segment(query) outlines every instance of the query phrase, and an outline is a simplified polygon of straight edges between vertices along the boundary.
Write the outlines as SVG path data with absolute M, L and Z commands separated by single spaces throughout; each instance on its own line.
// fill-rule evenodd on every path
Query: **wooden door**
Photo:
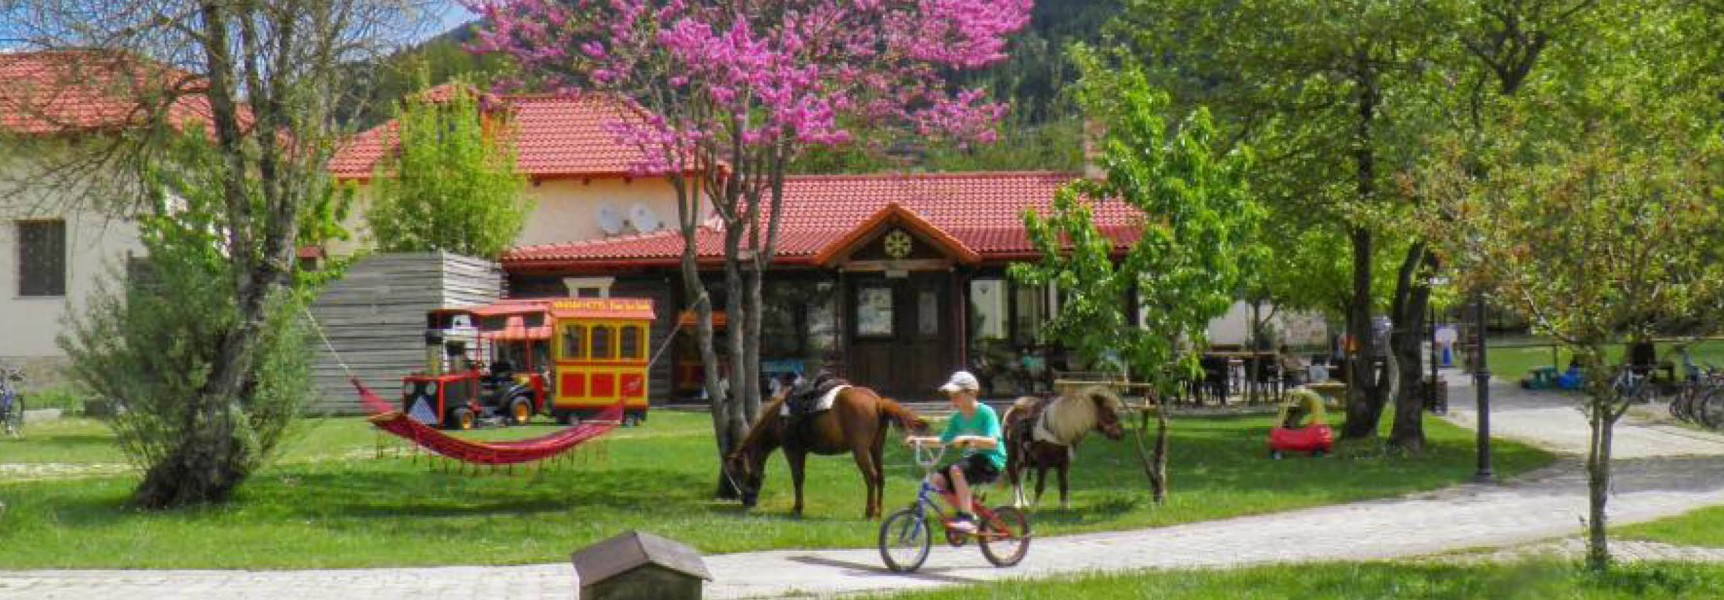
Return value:
M 927 271 L 899 278 L 872 275 L 852 277 L 848 302 L 851 328 L 851 346 L 848 353 L 851 381 L 905 400 L 928 400 L 954 367 L 951 363 L 956 335 L 952 326 L 951 293 L 948 273 Z

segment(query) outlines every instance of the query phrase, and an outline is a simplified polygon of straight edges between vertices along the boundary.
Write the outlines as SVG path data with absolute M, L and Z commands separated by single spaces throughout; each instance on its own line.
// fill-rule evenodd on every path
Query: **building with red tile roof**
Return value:
M 646 157 L 638 147 L 619 142 L 609 128 L 619 123 L 640 122 L 642 115 L 616 99 L 601 95 L 514 94 L 510 95 L 486 95 L 481 103 L 487 110 L 506 115 L 512 127 L 518 172 L 537 181 L 560 179 L 625 178 L 636 172 Z M 329 171 L 343 180 L 364 181 L 370 179 L 379 160 L 396 147 L 397 122 L 391 121 L 359 134 L 342 146 L 330 161 Z M 429 90 L 423 95 L 435 103 L 448 96 L 450 87 L 445 85 Z
M 1022 212 L 1029 209 L 1045 213 L 1059 187 L 1077 178 L 1076 174 L 1053 172 L 968 172 L 960 173 L 860 175 L 805 175 L 786 178 L 776 265 L 836 268 L 853 248 L 888 225 L 900 227 L 951 255 L 955 261 L 966 265 L 997 264 L 1036 256 L 1023 229 Z M 646 234 L 520 247 L 506 254 L 501 261 L 512 272 L 565 271 L 609 271 L 680 265 L 683 241 L 679 231 L 663 230 Z M 1115 201 L 1095 206 L 1096 224 L 1124 245 L 1135 239 L 1136 211 Z M 698 229 L 698 254 L 703 264 L 716 265 L 723 261 L 723 229 L 715 220 Z
M 780 238 L 764 292 L 768 309 L 763 327 L 765 371 L 807 373 L 825 364 L 841 370 L 855 381 L 896 394 L 924 394 L 953 370 L 974 366 L 991 395 L 1009 395 L 1047 391 L 1048 364 L 1061 365 L 1057 349 L 1042 342 L 1039 327 L 1057 308 L 1059 297 L 1046 287 L 1015 284 L 1003 275 L 1008 263 L 1037 258 L 1022 224 L 1024 211 L 1047 212 L 1059 188 L 1079 176 L 1057 172 L 972 172 L 962 173 L 791 176 L 785 182 Z M 501 258 L 515 296 L 586 293 L 646 296 L 680 309 L 689 305 L 678 276 L 684 239 L 677 230 L 518 247 Z M 1140 212 L 1115 200 L 1092 205 L 1097 225 L 1124 251 L 1138 236 Z M 699 262 L 712 278 L 708 286 L 716 305 L 723 308 L 721 277 L 724 231 L 720 222 L 710 219 L 696 231 Z M 697 396 L 701 377 L 697 351 L 684 335 L 663 375 L 670 384 L 657 387 Z M 670 311 L 661 311 L 663 328 L 685 327 L 688 321 L 669 320 Z
M 75 200 L 88 191 L 71 189 L 93 181 L 126 181 L 119 173 L 105 179 L 94 172 L 52 173 L 45 170 L 76 162 L 81 170 L 101 167 L 66 156 L 82 146 L 112 138 L 112 134 L 166 120 L 170 125 L 183 128 L 209 119 L 209 104 L 199 92 L 202 81 L 193 75 L 131 54 L 78 49 L 74 51 L 0 52 L 0 316 L 0 363 L 26 366 L 35 385 L 54 385 L 65 356 L 55 341 L 69 312 L 83 308 L 102 277 L 125 265 L 126 257 L 143 252 L 135 226 L 120 209 Z
M 612 128 L 620 124 L 641 122 L 642 113 L 613 97 L 595 94 L 577 96 L 550 94 L 480 94 L 479 107 L 510 129 L 516 157 L 516 170 L 531 182 L 523 194 L 535 205 L 516 241 L 529 245 L 599 239 L 624 234 L 656 231 L 664 223 L 675 222 L 676 194 L 665 177 L 638 175 L 638 168 L 647 158 L 639 147 L 619 141 Z M 393 120 L 351 137 L 332 157 L 328 168 L 336 178 L 358 184 L 360 209 L 351 211 L 347 229 L 356 233 L 354 242 L 337 244 L 331 250 L 343 255 L 374 243 L 362 218 L 368 197 L 365 191 L 380 161 L 398 147 L 398 124 Z M 426 91 L 422 95 L 435 103 L 447 98 L 454 88 L 445 84 Z
M 151 123 L 158 112 L 177 128 L 208 119 L 210 112 L 207 99 L 198 92 L 203 82 L 194 75 L 125 53 L 81 50 L 0 53 L 0 119 L 0 131 L 31 136 L 77 135 L 123 130 Z

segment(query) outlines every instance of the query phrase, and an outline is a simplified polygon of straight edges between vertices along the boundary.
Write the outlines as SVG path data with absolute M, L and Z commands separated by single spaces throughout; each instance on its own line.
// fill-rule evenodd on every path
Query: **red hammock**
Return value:
M 572 449 L 580 444 L 608 433 L 619 425 L 624 412 L 624 405 L 620 402 L 601 411 L 598 415 L 579 424 L 538 438 L 501 442 L 477 442 L 454 437 L 421 423 L 398 410 L 361 384 L 356 378 L 351 378 L 364 406 L 376 414 L 368 419 L 377 428 L 444 457 L 476 465 L 507 465 L 548 459 Z

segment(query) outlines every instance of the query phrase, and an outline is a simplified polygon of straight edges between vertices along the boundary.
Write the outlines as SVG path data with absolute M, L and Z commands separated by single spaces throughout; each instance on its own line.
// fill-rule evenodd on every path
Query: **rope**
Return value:
M 672 331 L 665 339 L 649 360 L 647 367 L 649 370 L 654 366 L 676 336 L 681 330 L 680 324 L 677 319 L 673 319 Z M 697 307 L 710 301 L 710 296 L 703 295 L 690 309 Z
M 344 372 L 350 379 L 355 377 L 351 369 L 338 352 L 326 336 L 324 330 L 309 310 L 308 304 L 301 303 L 302 312 L 313 327 L 325 346 L 330 352 Z

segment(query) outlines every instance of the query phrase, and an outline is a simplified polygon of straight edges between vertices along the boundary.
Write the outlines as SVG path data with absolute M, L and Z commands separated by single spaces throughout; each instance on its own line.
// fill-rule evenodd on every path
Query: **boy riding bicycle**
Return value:
M 974 533 L 977 527 L 970 511 L 972 497 L 971 486 L 987 484 L 996 480 L 1006 462 L 1000 421 L 994 410 L 978 401 L 979 383 L 973 375 L 959 370 L 938 390 L 946 394 L 956 411 L 948 421 L 942 434 L 937 437 L 906 437 L 908 444 L 944 444 L 962 449 L 962 457 L 932 474 L 930 483 L 941 492 L 955 492 L 956 520 L 947 526 L 965 533 Z

